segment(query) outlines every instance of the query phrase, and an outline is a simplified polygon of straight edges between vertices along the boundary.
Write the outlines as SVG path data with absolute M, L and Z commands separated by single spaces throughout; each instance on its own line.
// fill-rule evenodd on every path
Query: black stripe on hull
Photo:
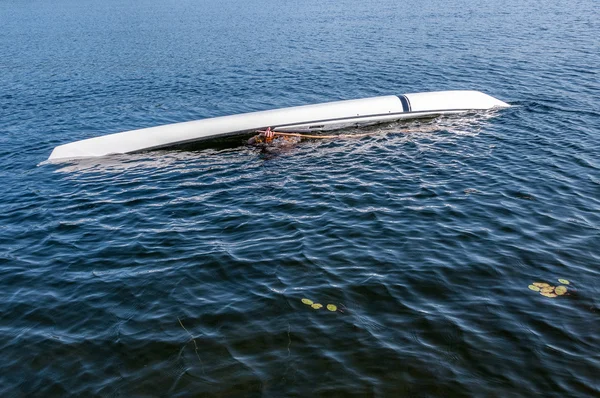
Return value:
M 411 112 L 411 108 L 410 103 L 408 99 L 405 95 L 399 95 L 398 97 L 401 102 L 403 108 L 403 112 Z

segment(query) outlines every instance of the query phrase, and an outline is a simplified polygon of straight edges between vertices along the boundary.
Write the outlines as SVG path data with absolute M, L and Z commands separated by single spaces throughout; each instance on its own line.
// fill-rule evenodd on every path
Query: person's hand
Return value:
M 264 136 L 268 139 L 272 139 L 274 137 L 274 133 L 269 126 L 264 133 Z

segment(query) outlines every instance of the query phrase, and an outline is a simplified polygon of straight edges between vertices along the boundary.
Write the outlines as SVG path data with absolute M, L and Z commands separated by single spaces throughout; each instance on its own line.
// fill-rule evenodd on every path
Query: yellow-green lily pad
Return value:
M 323 305 L 319 303 L 315 303 L 310 306 L 314 309 L 318 309 L 317 310 L 323 307 Z
M 554 292 L 554 288 L 556 287 L 553 286 L 547 286 L 549 287 L 545 287 L 541 289 L 541 292 L 546 293 L 552 293 Z
M 553 293 L 545 292 L 540 292 L 540 294 L 546 297 L 553 298 L 557 297 L 557 295 Z
M 534 285 L 529 285 L 528 287 L 530 290 L 537 291 L 539 292 L 540 290 L 540 288 Z
M 551 286 L 547 283 L 537 282 L 534 282 L 533 285 L 541 288 L 547 287 Z
M 305 298 L 304 298 L 300 301 L 303 301 L 301 302 L 307 305 L 312 305 L 313 303 L 313 301 L 309 299 Z
M 563 295 L 567 292 L 567 288 L 566 287 L 561 285 L 562 286 L 557 286 L 555 289 L 555 294 L 559 295 Z
M 568 285 L 571 283 L 568 280 L 564 279 L 558 279 L 559 283 L 563 284 L 564 285 Z
M 328 304 L 327 307 L 328 310 L 333 312 L 337 311 L 337 306 L 333 304 Z

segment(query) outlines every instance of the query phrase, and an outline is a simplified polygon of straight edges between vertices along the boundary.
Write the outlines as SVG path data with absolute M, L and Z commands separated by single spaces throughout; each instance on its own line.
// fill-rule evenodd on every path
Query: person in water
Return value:
M 265 148 L 277 148 L 288 147 L 298 143 L 302 139 L 298 136 L 284 135 L 279 135 L 274 132 L 269 126 L 265 131 L 261 131 L 259 134 L 252 137 L 248 140 L 248 144 L 254 146 Z

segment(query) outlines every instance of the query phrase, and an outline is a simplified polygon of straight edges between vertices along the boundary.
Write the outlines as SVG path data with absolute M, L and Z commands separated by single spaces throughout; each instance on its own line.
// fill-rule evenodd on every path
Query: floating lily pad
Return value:
M 551 286 L 547 283 L 537 282 L 534 282 L 533 285 L 541 288 L 547 287 Z
M 305 298 L 304 298 L 300 301 L 303 301 L 301 302 L 307 305 L 312 305 L 313 303 L 313 301 L 309 299 Z
M 567 292 L 567 288 L 566 287 L 561 285 L 562 286 L 557 286 L 555 289 L 555 294 L 559 295 L 563 295 Z
M 323 307 L 323 305 L 319 303 L 315 303 L 310 306 L 314 309 L 318 309 L 317 310 Z
M 540 288 L 534 285 L 529 285 L 528 287 L 530 290 L 537 291 L 539 292 L 540 290 Z
M 544 293 L 553 293 L 555 288 L 554 286 L 547 286 L 549 287 L 545 287 L 541 289 L 541 292 Z
M 328 304 L 326 308 L 330 311 L 334 312 L 337 311 L 337 306 L 333 304 Z
M 546 297 L 553 298 L 557 297 L 557 295 L 553 293 L 545 292 L 540 292 L 540 294 Z
M 568 280 L 564 279 L 558 279 L 559 283 L 563 284 L 564 285 L 568 285 L 571 283 Z

